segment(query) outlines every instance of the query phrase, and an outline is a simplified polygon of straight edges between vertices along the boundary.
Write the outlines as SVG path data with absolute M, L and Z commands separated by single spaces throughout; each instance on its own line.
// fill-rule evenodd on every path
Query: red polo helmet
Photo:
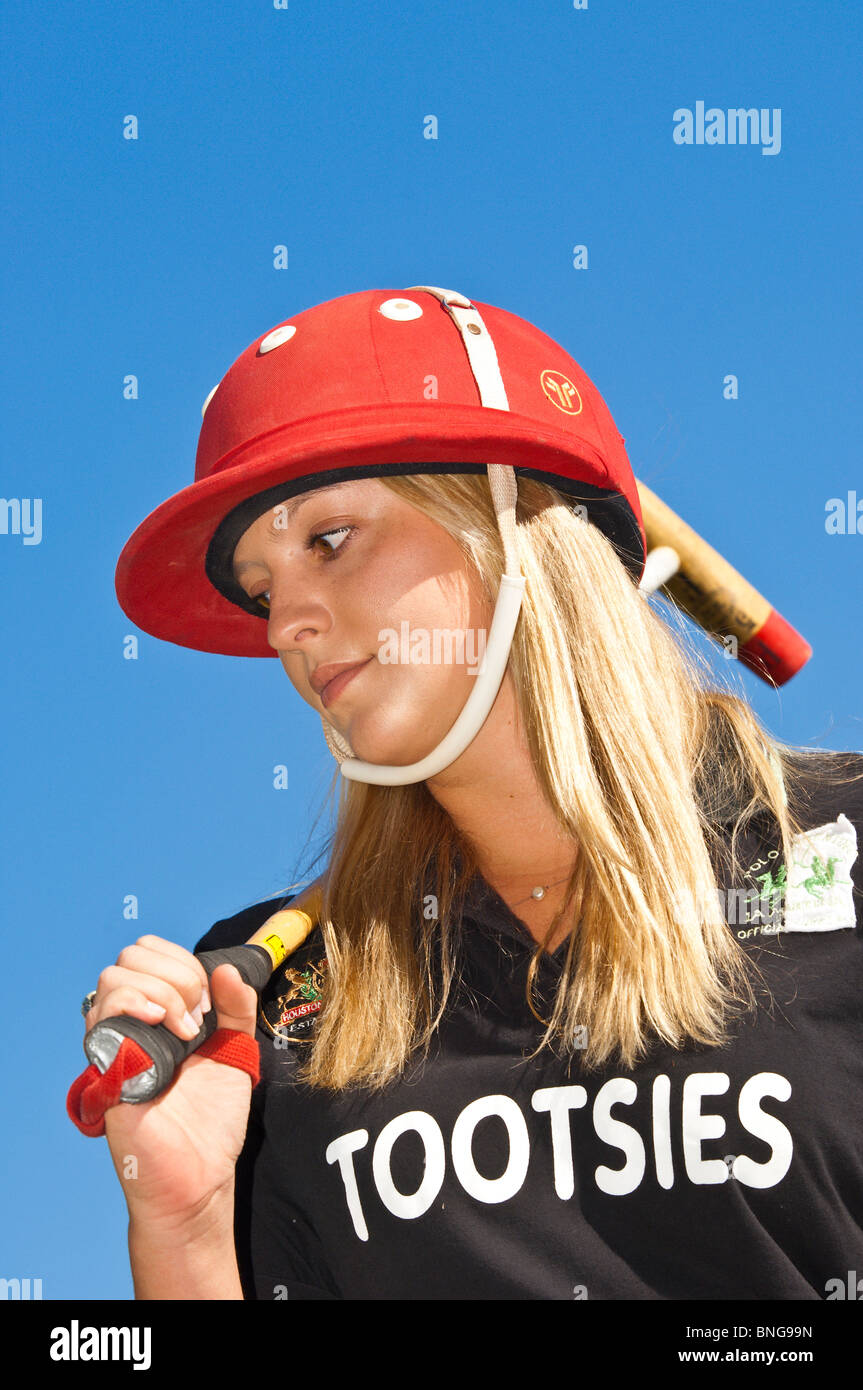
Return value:
M 434 286 L 354 292 L 301 311 L 258 338 L 239 356 L 204 403 L 194 482 L 161 504 L 136 528 L 118 559 L 115 588 L 122 610 L 145 633 L 188 647 L 226 655 L 276 656 L 267 639 L 267 612 L 235 582 L 230 564 L 240 535 L 266 510 L 301 492 L 341 480 L 423 473 L 484 473 L 489 463 L 511 465 L 516 473 L 552 484 L 610 538 L 637 583 L 643 573 L 646 543 L 636 483 L 621 437 L 599 392 L 573 358 L 538 328 L 515 314 Z M 482 389 L 490 371 L 498 389 Z M 482 350 L 481 373 L 473 349 Z

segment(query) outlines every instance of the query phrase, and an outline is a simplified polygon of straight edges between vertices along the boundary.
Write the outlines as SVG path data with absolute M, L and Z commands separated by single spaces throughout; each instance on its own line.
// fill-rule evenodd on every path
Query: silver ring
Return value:
M 93 1006 L 95 1002 L 96 995 L 96 991 L 92 989 L 84 998 L 81 1003 L 81 1014 L 85 1017 Z

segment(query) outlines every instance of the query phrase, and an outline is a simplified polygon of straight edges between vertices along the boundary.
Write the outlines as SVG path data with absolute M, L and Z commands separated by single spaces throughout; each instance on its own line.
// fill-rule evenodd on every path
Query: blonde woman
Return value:
M 319 926 L 258 996 L 228 964 L 207 975 L 195 952 L 244 942 L 292 893 L 218 921 L 192 950 L 154 935 L 127 946 L 100 977 L 86 1026 L 125 1013 L 192 1039 L 212 1007 L 224 1036 L 257 1039 L 260 1068 L 194 1053 L 158 1099 L 108 1109 L 105 1131 L 128 1204 L 135 1293 L 139 1299 L 826 1299 L 847 1269 L 863 1268 L 863 1016 L 859 978 L 863 885 L 856 846 L 863 821 L 863 756 L 798 750 L 775 741 L 638 590 L 645 546 L 634 479 L 619 435 L 595 387 L 560 346 L 518 317 L 433 286 L 347 295 L 299 314 L 248 347 L 206 401 L 195 482 L 143 522 L 121 557 L 117 590 L 125 610 L 149 633 L 202 650 L 278 657 L 294 689 L 318 714 L 341 773 Z M 124 1176 L 129 1153 L 138 1156 L 136 1180 Z

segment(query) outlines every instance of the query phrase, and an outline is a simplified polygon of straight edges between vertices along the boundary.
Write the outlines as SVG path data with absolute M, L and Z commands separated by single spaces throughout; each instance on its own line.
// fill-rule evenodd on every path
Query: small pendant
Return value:
M 545 895 L 545 888 L 538 886 L 533 889 L 531 896 L 535 899 L 542 899 Z

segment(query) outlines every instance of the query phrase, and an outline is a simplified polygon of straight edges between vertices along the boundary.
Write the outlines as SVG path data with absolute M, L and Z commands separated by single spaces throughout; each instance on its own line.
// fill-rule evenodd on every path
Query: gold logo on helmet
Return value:
M 549 400 L 557 407 L 566 413 L 573 415 L 579 414 L 584 406 L 577 388 L 568 377 L 557 371 L 546 369 L 541 373 L 540 382 L 543 390 Z

